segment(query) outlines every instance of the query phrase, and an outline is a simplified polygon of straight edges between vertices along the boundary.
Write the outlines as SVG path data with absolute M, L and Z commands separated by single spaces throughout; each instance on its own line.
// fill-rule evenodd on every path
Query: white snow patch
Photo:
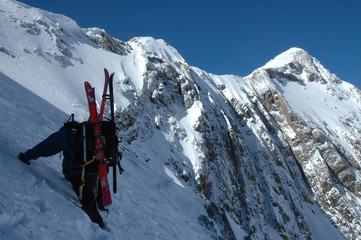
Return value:
M 183 185 L 178 179 L 172 172 L 169 168 L 165 167 L 164 168 L 165 172 L 167 175 L 168 176 L 173 180 L 173 182 L 182 187 L 185 188 Z

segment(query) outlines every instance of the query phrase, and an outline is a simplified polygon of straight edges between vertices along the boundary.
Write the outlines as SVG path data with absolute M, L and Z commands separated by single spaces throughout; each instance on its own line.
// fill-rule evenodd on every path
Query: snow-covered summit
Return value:
M 308 52 L 303 49 L 296 47 L 294 47 L 280 54 L 273 59 L 268 62 L 265 66 L 262 67 L 267 68 L 278 68 L 288 64 L 292 62 L 297 62 L 302 61 L 300 62 L 308 61 L 311 57 Z
M 143 47 L 145 52 L 147 56 L 156 58 L 163 59 L 170 62 L 182 62 L 186 63 L 182 56 L 178 53 L 179 52 L 163 40 L 161 39 L 155 39 L 152 37 L 136 37 L 132 39 L 131 38 L 130 42 L 133 42 Z
M 280 54 L 271 60 L 259 69 L 268 69 L 273 72 L 279 75 L 292 75 L 299 79 L 300 83 L 304 81 L 317 82 L 324 83 L 329 82 L 337 84 L 341 84 L 343 82 L 334 74 L 333 74 L 322 65 L 317 59 L 313 57 L 306 51 L 303 49 L 294 47 Z

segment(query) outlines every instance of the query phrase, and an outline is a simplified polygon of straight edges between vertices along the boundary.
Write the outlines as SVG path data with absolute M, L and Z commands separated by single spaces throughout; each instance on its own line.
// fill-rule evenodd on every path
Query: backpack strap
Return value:
M 92 156 L 94 157 L 90 160 L 84 163 L 82 166 L 81 183 L 79 190 L 79 200 L 82 200 L 83 196 L 83 188 L 85 184 L 85 167 L 93 162 L 94 162 L 95 158 L 95 156 Z
M 84 168 L 89 165 L 93 163 L 95 161 L 95 157 L 94 155 L 92 159 L 88 161 L 83 164 L 70 164 L 66 167 L 63 170 L 63 174 L 66 173 L 75 168 L 81 168 L 85 167 Z

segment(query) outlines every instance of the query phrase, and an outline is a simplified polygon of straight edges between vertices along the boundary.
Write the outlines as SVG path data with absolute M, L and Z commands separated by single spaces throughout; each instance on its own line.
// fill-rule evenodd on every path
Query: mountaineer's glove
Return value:
M 24 154 L 25 153 L 20 152 L 18 156 L 17 157 L 19 160 L 28 165 L 30 165 L 30 161 L 25 159 Z

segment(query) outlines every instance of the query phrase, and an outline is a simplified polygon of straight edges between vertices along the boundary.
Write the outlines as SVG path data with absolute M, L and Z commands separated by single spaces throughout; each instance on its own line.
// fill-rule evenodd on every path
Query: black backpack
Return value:
M 74 164 L 80 164 L 84 163 L 84 155 L 83 132 L 83 126 L 85 126 L 86 134 L 86 152 L 87 157 L 86 161 L 90 161 L 93 157 L 95 152 L 94 138 L 94 134 L 92 126 L 90 122 L 84 122 L 80 123 L 75 121 L 69 121 L 64 124 L 63 128 L 67 129 L 67 132 L 68 140 L 70 143 L 74 140 L 73 145 L 75 155 Z
M 95 154 L 95 150 L 93 125 L 89 121 L 81 122 L 81 123 L 74 121 L 69 121 L 64 124 L 63 128 L 68 129 L 68 137 L 73 136 L 74 142 L 74 149 L 76 160 L 75 158 L 75 163 L 80 164 L 84 163 L 84 155 L 83 132 L 83 126 L 85 126 L 86 134 L 86 143 L 87 161 L 91 161 Z M 114 122 L 110 121 L 100 121 L 100 126 L 102 137 L 103 148 L 104 156 L 106 161 L 111 161 L 115 159 L 118 153 L 118 138 L 116 134 L 116 127 Z

